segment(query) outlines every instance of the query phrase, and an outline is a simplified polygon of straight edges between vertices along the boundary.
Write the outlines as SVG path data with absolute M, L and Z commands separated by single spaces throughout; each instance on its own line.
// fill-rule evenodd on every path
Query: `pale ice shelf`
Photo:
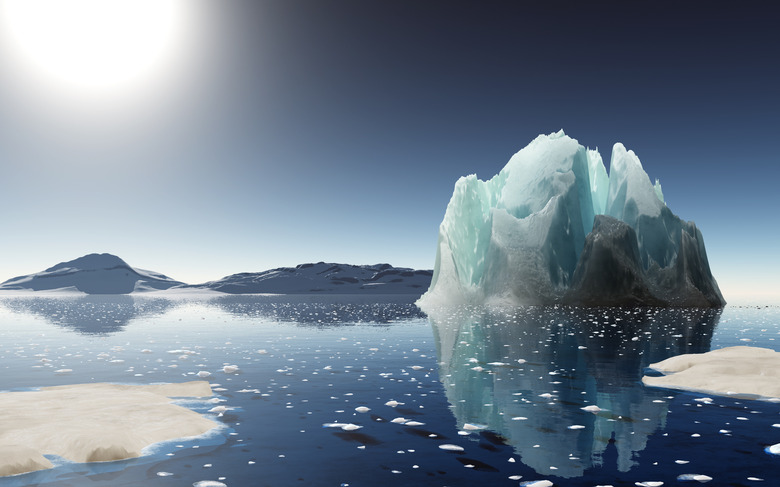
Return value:
M 485 182 L 472 175 L 458 179 L 440 227 L 434 273 L 430 287 L 418 303 L 425 309 L 456 304 L 497 303 L 532 305 L 563 304 L 586 305 L 642 305 L 696 307 L 720 307 L 726 303 L 710 270 L 702 234 L 694 223 L 681 220 L 665 204 L 660 182 L 651 183 L 636 154 L 617 142 L 614 146 L 608 175 L 599 152 L 587 149 L 561 131 L 548 135 L 541 135 L 513 156 L 497 175 Z
M 202 380 L 177 384 L 125 385 L 101 383 L 46 387 L 38 390 L 0 393 L 0 446 L 0 477 L 51 468 L 53 464 L 43 455 L 55 455 L 74 462 L 99 462 L 119 460 L 141 456 L 145 448 L 156 443 L 186 437 L 199 436 L 218 426 L 214 421 L 194 411 L 172 403 L 172 397 L 211 397 L 212 393 L 209 383 Z
M 651 368 L 667 375 L 658 377 L 644 376 L 642 382 L 648 386 L 685 390 L 714 395 L 736 396 L 780 402 L 780 353 L 770 349 L 744 346 L 733 346 L 698 354 L 682 354 L 650 365 Z

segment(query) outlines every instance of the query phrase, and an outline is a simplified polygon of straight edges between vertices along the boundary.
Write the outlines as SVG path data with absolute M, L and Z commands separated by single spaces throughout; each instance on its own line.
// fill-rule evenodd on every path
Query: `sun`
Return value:
M 84 93 L 118 92 L 148 81 L 163 72 L 183 43 L 187 0 L 0 0 L 0 39 L 3 43 L 4 55 L 10 57 L 29 74 L 51 85 Z

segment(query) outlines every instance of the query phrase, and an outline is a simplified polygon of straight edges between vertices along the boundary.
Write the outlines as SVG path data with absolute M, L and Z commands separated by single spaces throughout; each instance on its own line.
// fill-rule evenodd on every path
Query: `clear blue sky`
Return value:
M 745 2 L 717 11 L 712 3 L 656 3 L 640 11 L 629 2 L 588 3 L 415 1 L 224 1 L 188 3 L 190 23 L 164 73 L 141 89 L 123 88 L 112 95 L 59 89 L 27 77 L 19 61 L 0 60 L 0 190 L 2 222 L 0 281 L 92 252 L 112 252 L 134 265 L 195 284 L 234 273 L 322 260 L 432 268 L 439 224 L 457 177 L 473 172 L 487 180 L 536 135 L 562 129 L 609 160 L 612 144 L 619 141 L 637 153 L 651 178 L 660 178 L 668 206 L 683 219 L 695 221 L 704 234 L 712 268 L 725 294 L 762 292 L 780 296 L 780 194 L 777 189 L 780 167 L 780 30 L 770 4 Z M 15 48 L 7 41 L 0 54 L 8 59 Z

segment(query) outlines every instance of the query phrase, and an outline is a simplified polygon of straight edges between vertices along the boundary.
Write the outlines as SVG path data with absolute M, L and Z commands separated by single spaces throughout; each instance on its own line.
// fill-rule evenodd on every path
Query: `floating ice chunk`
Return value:
M 170 472 L 160 471 L 161 472 L 157 472 L 156 475 L 161 477 L 165 477 L 174 475 L 174 474 Z
M 421 426 L 425 424 L 425 423 L 417 421 L 408 421 L 403 424 L 406 426 Z
M 580 408 L 580 409 L 587 412 L 596 413 L 601 411 L 603 410 L 599 407 L 595 405 L 590 405 Z
M 520 475 L 511 475 L 513 476 L 509 476 L 508 479 L 513 480 L 519 480 L 523 477 Z
M 639 487 L 659 487 L 661 486 L 665 483 L 661 481 L 646 481 L 642 482 L 636 482 L 635 485 Z
M 218 481 L 208 480 L 204 480 L 193 483 L 193 487 L 226 487 L 228 486 L 224 483 Z
M 260 349 L 259 351 L 258 349 L 256 353 L 261 354 L 268 354 L 268 351 L 264 349 Z
M 443 450 L 450 451 L 464 451 L 464 448 L 460 446 L 452 444 L 442 444 L 438 446 L 438 447 Z
M 504 366 L 509 365 L 503 362 L 490 362 L 486 365 L 497 366 Z
M 580 425 L 574 424 L 576 425 L 571 425 L 566 428 L 573 430 L 585 429 L 585 427 L 584 425 Z
M 54 371 L 56 375 L 57 374 L 67 374 L 73 371 L 70 369 L 64 368 L 66 369 L 59 369 Z
M 143 349 L 142 348 L 141 353 L 152 353 L 152 350 L 150 349 Z M 167 473 L 165 472 L 159 472 L 158 475 L 161 473 Z
M 211 373 L 207 371 L 199 371 L 196 375 L 201 378 L 203 378 L 211 376 Z
M 756 395 L 758 399 L 780 396 L 780 383 L 777 379 L 777 371 L 780 367 L 780 353 L 770 349 L 744 346 L 733 346 L 699 354 L 686 354 L 676 356 L 649 366 L 654 369 L 669 375 L 658 377 L 645 376 L 642 380 L 644 384 L 649 386 L 688 390 L 723 395 L 745 394 Z
M 766 448 L 765 452 L 775 455 L 780 455 L 780 443 L 769 446 L 769 447 Z
M 212 408 L 207 412 L 216 413 L 220 416 L 223 416 L 225 412 L 231 409 L 225 406 L 216 406 Z
M 359 413 L 365 413 L 371 410 L 371 409 L 365 406 L 360 406 L 355 408 L 355 411 Z
M 394 407 L 405 404 L 406 403 L 399 402 L 395 400 L 390 400 L 385 403 L 386 406 Z
M 225 365 L 222 369 L 223 373 L 233 374 L 238 372 L 240 368 L 236 365 Z
M 706 475 L 700 474 L 682 474 L 677 477 L 677 481 L 697 481 L 701 483 L 705 483 L 711 481 L 713 478 Z
M 523 482 L 519 484 L 522 487 L 551 487 L 554 485 L 551 481 L 545 480 L 538 480 L 536 481 L 531 481 Z
M 353 431 L 362 428 L 362 426 L 351 423 L 342 423 L 336 422 L 338 423 L 324 423 L 323 426 L 325 428 L 339 428 L 345 431 Z
M 525 359 L 517 359 L 517 363 L 519 364 L 523 364 L 527 362 L 526 361 Z
M 407 422 L 408 420 L 405 418 L 401 417 L 397 417 L 391 420 L 392 423 L 403 424 Z
M 687 464 L 690 462 L 686 460 L 675 460 L 675 463 L 683 465 L 681 464 Z
M 471 431 L 485 429 L 486 425 L 467 423 L 465 423 L 463 427 L 464 430 L 468 430 Z
M 522 420 L 526 420 L 529 418 L 521 416 L 515 416 L 517 417 L 512 417 L 511 420 L 515 421 Z
M 416 365 L 409 367 L 413 370 L 420 370 L 424 368 L 424 367 Z

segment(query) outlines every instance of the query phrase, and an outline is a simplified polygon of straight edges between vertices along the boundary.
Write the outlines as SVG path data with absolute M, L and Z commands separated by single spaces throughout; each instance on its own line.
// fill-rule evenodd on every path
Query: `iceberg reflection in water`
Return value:
M 669 391 L 642 387 L 641 378 L 645 367 L 673 355 L 708 351 L 721 311 L 705 309 L 525 307 L 499 309 L 484 307 L 464 307 L 429 313 L 438 353 L 441 380 L 459 426 L 464 432 L 483 428 L 498 434 L 536 473 L 567 478 L 580 477 L 591 467 L 605 465 L 625 473 L 636 465 L 635 455 L 645 449 L 648 437 L 664 427 L 667 419 Z

